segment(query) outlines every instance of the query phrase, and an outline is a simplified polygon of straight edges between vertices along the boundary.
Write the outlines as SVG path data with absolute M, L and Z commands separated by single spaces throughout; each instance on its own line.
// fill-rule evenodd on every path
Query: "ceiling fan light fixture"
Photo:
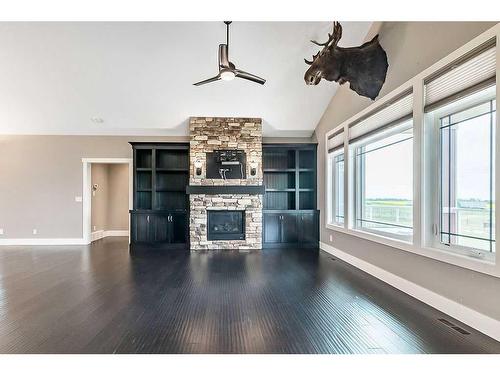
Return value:
M 200 81 L 193 84 L 196 86 L 200 86 L 208 83 L 215 82 L 220 80 L 229 81 L 233 80 L 234 78 L 238 78 L 247 80 L 263 85 L 266 81 L 266 80 L 253 74 L 244 71 L 236 68 L 235 64 L 229 60 L 229 26 L 231 23 L 231 21 L 223 21 L 226 25 L 226 44 L 219 44 L 218 63 L 218 74 L 214 77 Z
M 220 78 L 225 81 L 230 81 L 234 79 L 235 78 L 235 74 L 233 71 L 229 70 L 222 70 L 220 73 Z

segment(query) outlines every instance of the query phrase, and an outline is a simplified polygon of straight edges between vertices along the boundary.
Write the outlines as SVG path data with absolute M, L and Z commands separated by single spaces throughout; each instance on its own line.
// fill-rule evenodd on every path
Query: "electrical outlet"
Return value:
M 0 228 L 0 235 L 3 235 L 4 233 L 4 229 L 2 228 Z
M 93 231 L 96 231 L 96 226 L 94 224 L 93 229 Z
M 332 242 L 333 240 L 333 236 L 331 235 L 329 235 L 329 241 Z
M 37 229 L 33 229 L 33 235 L 37 235 Z

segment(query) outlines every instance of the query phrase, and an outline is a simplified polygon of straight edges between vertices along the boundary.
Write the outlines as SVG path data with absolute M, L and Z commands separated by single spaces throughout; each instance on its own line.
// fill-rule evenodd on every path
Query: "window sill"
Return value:
M 500 269 L 495 261 L 491 261 L 486 259 L 475 258 L 470 256 L 430 247 L 423 247 L 417 246 L 411 243 L 373 234 L 358 230 L 338 226 L 330 224 L 325 224 L 328 229 L 380 244 L 422 256 L 445 263 L 482 273 L 492 276 L 500 278 Z

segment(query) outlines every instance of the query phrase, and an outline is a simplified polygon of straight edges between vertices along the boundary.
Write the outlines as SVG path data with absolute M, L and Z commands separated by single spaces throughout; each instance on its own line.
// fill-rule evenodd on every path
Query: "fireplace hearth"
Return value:
M 216 240 L 245 240 L 245 211 L 237 210 L 207 210 L 207 238 L 209 241 Z

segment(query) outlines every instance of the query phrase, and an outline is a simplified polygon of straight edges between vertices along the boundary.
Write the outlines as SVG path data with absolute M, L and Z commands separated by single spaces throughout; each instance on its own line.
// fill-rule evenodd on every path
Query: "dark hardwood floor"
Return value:
M 172 252 L 162 256 L 131 257 L 128 252 L 127 240 L 123 238 L 106 238 L 90 246 L 60 247 L 18 247 L 0 248 L 0 353 L 489 353 L 500 353 L 500 343 L 491 339 L 339 260 L 334 259 L 327 253 L 309 250 L 265 250 L 261 252 Z M 439 321 L 441 317 L 453 322 L 471 334 L 462 334 Z

